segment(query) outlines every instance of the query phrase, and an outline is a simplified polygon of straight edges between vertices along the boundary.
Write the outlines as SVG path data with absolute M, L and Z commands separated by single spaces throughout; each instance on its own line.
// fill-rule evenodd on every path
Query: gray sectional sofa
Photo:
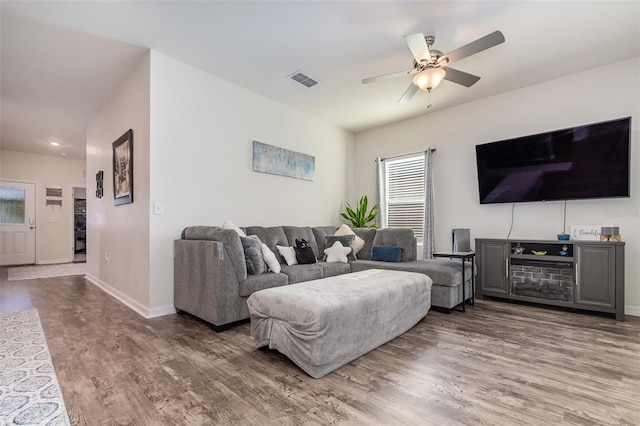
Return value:
M 235 230 L 212 226 L 194 226 L 185 228 L 180 239 L 174 241 L 174 303 L 178 313 L 186 312 L 211 324 L 216 331 L 221 331 L 250 316 L 246 301 L 251 294 L 260 290 L 369 269 L 383 269 L 424 273 L 433 280 L 431 299 L 432 307 L 447 311 L 462 303 L 462 278 L 461 261 L 444 259 L 417 260 L 417 246 L 413 231 L 407 228 L 353 228 L 354 233 L 364 240 L 364 246 L 357 254 L 357 260 L 347 263 L 330 263 L 322 261 L 315 263 L 288 266 L 280 255 L 276 246 L 295 246 L 295 239 L 306 239 L 317 258 L 322 259 L 324 255 L 325 237 L 333 235 L 338 229 L 334 226 L 307 227 L 293 226 L 280 226 L 272 227 L 250 226 L 242 229 L 248 235 L 255 235 L 275 254 L 281 265 L 281 273 L 268 272 L 257 275 L 248 275 L 244 251 L 240 236 Z M 370 260 L 374 246 L 398 246 L 402 249 L 401 262 Z M 471 266 L 467 263 L 465 288 L 467 300 L 471 294 Z

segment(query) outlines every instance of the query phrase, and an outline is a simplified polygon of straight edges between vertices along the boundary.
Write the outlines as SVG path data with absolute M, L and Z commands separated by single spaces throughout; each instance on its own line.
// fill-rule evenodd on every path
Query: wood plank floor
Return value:
M 89 425 L 330 425 L 640 425 L 640 318 L 628 317 L 625 323 L 605 317 L 492 301 L 479 301 L 464 314 L 432 312 L 410 331 L 320 380 L 312 379 L 276 351 L 254 349 L 248 323 L 218 334 L 193 317 L 172 315 L 147 321 L 81 277 L 66 277 L 6 283 L 6 271 L 0 286 L 0 311 L 22 310 L 31 306 L 37 307 L 72 424 Z

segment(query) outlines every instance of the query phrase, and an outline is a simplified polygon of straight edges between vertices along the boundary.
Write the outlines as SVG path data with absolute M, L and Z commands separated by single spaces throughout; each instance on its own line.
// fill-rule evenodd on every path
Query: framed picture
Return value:
M 119 138 L 112 144 L 113 148 L 113 175 L 114 205 L 128 204 L 133 202 L 133 132 L 130 128 L 126 133 Z

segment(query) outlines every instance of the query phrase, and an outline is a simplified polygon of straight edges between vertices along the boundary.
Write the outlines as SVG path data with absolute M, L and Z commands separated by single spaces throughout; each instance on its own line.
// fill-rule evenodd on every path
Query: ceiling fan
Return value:
M 504 36 L 500 31 L 496 31 L 467 44 L 446 54 L 438 50 L 431 48 L 435 41 L 435 37 L 430 35 L 425 36 L 421 33 L 404 36 L 404 39 L 414 57 L 413 69 L 362 79 L 363 84 L 400 77 L 407 75 L 414 75 L 412 83 L 398 102 L 408 102 L 420 88 L 429 92 L 434 88 L 444 79 L 464 86 L 469 87 L 476 83 L 480 77 L 449 67 L 448 64 L 488 49 L 504 42 Z

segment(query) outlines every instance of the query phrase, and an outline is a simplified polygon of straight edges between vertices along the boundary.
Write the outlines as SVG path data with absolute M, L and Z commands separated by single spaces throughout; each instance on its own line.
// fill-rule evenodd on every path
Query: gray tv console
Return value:
M 510 239 L 475 239 L 477 267 L 476 297 L 481 298 L 489 297 L 537 303 L 614 314 L 616 320 L 624 321 L 624 243 L 603 241 L 516 240 Z

